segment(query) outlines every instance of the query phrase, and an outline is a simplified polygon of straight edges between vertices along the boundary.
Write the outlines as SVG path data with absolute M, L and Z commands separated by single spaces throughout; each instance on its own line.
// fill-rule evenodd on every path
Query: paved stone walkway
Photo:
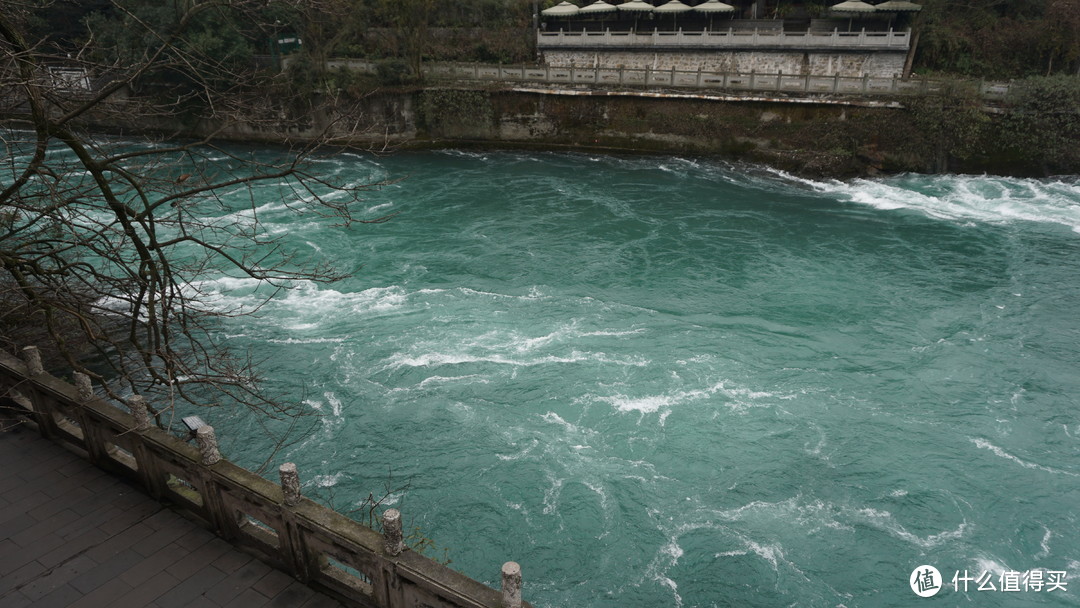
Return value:
M 0 606 L 7 608 L 115 607 L 130 608 L 279 608 L 338 608 L 342 605 L 243 552 L 141 492 L 138 487 L 102 471 L 61 446 L 44 439 L 34 430 L 26 427 L 19 432 L 0 432 Z

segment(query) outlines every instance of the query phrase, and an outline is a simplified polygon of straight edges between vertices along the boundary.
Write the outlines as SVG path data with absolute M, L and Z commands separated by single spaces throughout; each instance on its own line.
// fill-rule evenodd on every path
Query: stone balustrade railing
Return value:
M 384 513 L 382 534 L 300 495 L 299 472 L 290 462 L 280 466 L 281 486 L 221 458 L 212 426 L 196 429 L 197 448 L 150 424 L 145 400 L 137 396 L 128 400 L 130 414 L 95 396 L 88 377 L 76 373 L 74 386 L 44 372 L 36 347 L 27 347 L 22 361 L 0 350 L 0 419 L 28 420 L 47 438 L 67 444 L 101 467 L 137 481 L 153 498 L 170 502 L 219 535 L 300 580 L 352 606 L 387 608 L 518 608 L 529 605 L 521 600 L 521 569 L 514 561 L 503 564 L 501 593 L 406 548 L 402 540 L 401 514 L 392 508 Z
M 910 44 L 910 31 L 866 31 L 848 32 L 836 30 L 825 32 L 808 31 L 796 32 L 754 29 L 750 30 L 732 29 L 710 31 L 680 30 L 674 31 L 631 32 L 606 30 L 602 31 L 547 31 L 538 33 L 537 44 L 539 49 L 615 49 L 638 50 L 663 49 L 728 49 L 841 50 L 881 50 L 906 51 Z

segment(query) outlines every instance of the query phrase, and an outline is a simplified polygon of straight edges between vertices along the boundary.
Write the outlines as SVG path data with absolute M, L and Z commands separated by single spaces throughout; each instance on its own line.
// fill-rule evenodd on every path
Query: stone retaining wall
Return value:
M 728 72 L 825 76 L 889 78 L 902 75 L 906 53 L 901 51 L 832 52 L 768 51 L 600 51 L 580 50 L 546 50 L 543 56 L 545 63 L 554 67 L 599 67 L 662 70 Z

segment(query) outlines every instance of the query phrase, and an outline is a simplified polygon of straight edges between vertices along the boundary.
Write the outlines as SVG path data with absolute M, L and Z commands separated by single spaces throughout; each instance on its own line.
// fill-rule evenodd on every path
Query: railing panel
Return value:
M 805 49 L 825 49 L 848 48 L 866 50 L 896 49 L 906 50 L 910 43 L 910 32 L 867 32 L 863 30 L 856 32 L 837 31 L 825 32 L 786 32 L 769 29 L 754 28 L 749 30 L 732 29 L 716 31 L 655 31 L 646 33 L 634 32 L 590 32 L 570 31 L 538 32 L 537 42 L 539 49 L 574 48 L 646 48 L 661 47 L 684 48 L 726 48 L 749 47 Z

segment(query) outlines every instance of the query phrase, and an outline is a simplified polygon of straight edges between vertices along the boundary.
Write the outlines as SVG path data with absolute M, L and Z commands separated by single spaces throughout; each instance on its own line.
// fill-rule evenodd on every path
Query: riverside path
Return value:
M 114 607 L 133 608 L 262 607 L 301 608 L 341 607 L 339 603 L 245 553 L 154 500 L 136 486 L 106 472 L 32 430 L 0 432 L 0 606 L 6 608 L 81 608 Z

